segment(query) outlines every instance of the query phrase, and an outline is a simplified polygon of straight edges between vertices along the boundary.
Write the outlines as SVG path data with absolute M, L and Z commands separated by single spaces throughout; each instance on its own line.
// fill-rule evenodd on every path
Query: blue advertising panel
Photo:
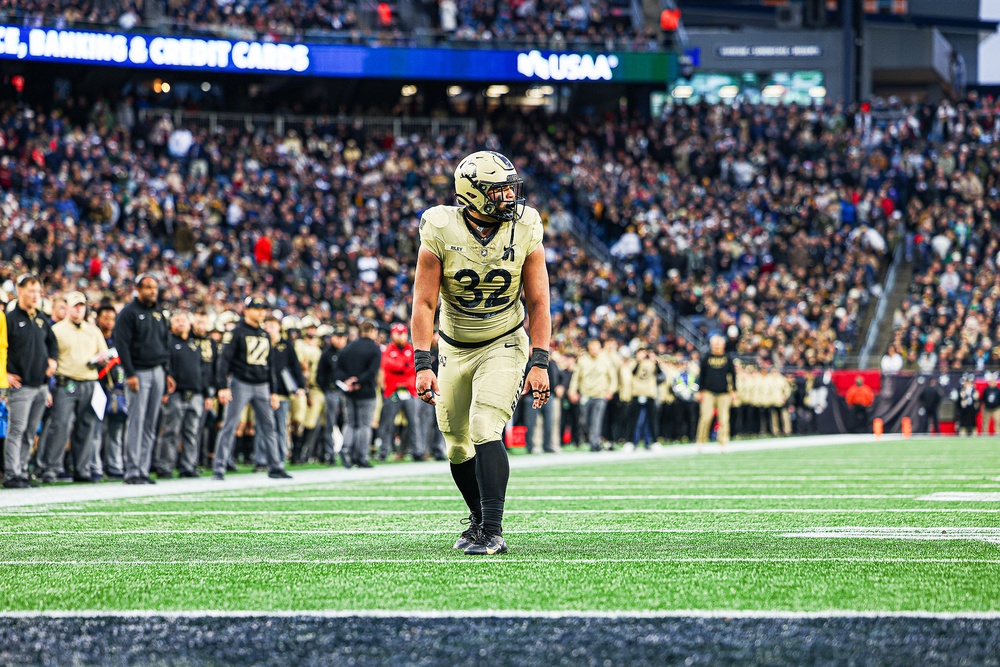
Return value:
M 319 77 L 358 78 L 400 78 L 503 82 L 532 81 L 605 81 L 662 83 L 673 77 L 676 65 L 675 55 L 664 53 L 611 52 L 607 53 L 381 47 L 321 44 L 298 44 L 42 28 L 0 25 L 0 59 L 142 68 L 241 73 L 270 73 Z

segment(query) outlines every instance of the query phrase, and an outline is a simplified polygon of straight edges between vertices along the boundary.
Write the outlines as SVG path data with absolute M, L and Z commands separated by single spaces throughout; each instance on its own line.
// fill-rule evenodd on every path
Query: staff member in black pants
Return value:
M 306 393 L 306 381 L 292 341 L 282 336 L 280 321 L 275 317 L 268 317 L 262 326 L 268 333 L 271 341 L 275 384 L 275 392 L 279 397 L 279 407 L 275 410 L 276 432 L 279 451 L 283 459 L 289 454 L 288 431 L 288 419 L 290 408 L 290 396 L 304 397 Z M 254 443 L 254 459 L 256 467 L 267 466 L 266 453 L 262 436 L 258 430 Z M 292 463 L 296 463 L 293 453 Z
M 364 468 L 373 467 L 369 460 L 372 431 L 371 425 L 376 403 L 376 384 L 381 365 L 381 350 L 375 340 L 377 333 L 376 325 L 370 321 L 364 321 L 359 325 L 360 337 L 345 347 L 338 356 L 335 376 L 344 389 L 346 397 L 346 414 L 342 457 L 344 463 Z
M 28 458 L 34 435 L 42 418 L 48 396 L 48 378 L 54 374 L 57 367 L 58 353 L 57 342 L 46 317 L 38 311 L 42 296 L 41 284 L 37 276 L 27 275 L 19 278 L 17 284 L 17 306 L 6 314 L 8 341 L 8 352 L 6 370 L 9 387 L 8 403 L 9 415 L 9 428 L 4 450 L 4 488 L 28 488 L 35 485 L 28 479 Z
M 117 348 L 126 377 L 127 418 L 125 444 L 125 484 L 154 484 L 149 476 L 156 437 L 156 428 L 164 392 L 172 393 L 175 387 L 173 379 L 166 374 L 166 367 L 169 361 L 168 344 L 169 332 L 167 320 L 158 303 L 158 283 L 152 275 L 142 274 L 136 279 L 137 297 L 120 312 L 113 332 Z
M 193 315 L 191 337 L 200 348 L 202 359 L 202 373 L 210 379 L 210 388 L 208 398 L 205 403 L 205 408 L 199 428 L 199 457 L 202 464 L 208 467 L 210 459 L 209 457 L 214 447 L 217 429 L 217 407 L 214 384 L 216 376 L 216 363 L 218 351 L 218 343 L 210 337 L 209 317 L 204 310 L 196 310 Z
M 176 384 L 175 391 L 166 397 L 163 409 L 163 431 L 157 447 L 155 466 L 157 474 L 161 479 L 172 477 L 178 458 L 178 446 L 180 442 L 180 476 L 188 478 L 198 477 L 199 429 L 204 411 L 211 400 L 208 395 L 214 382 L 204 371 L 200 346 L 190 335 L 191 325 L 187 313 L 179 312 L 171 317 L 171 334 L 169 352 L 169 375 L 174 378 Z
M 244 319 L 231 331 L 224 334 L 219 360 L 217 382 L 219 402 L 227 407 L 224 422 L 218 438 L 213 465 L 215 480 L 223 480 L 231 453 L 236 429 L 243 409 L 249 404 L 253 409 L 256 428 L 265 450 L 270 478 L 292 478 L 284 469 L 284 458 L 278 447 L 274 413 L 281 404 L 276 389 L 270 336 L 261 326 L 265 317 L 267 305 L 263 299 L 249 296 L 244 303 Z

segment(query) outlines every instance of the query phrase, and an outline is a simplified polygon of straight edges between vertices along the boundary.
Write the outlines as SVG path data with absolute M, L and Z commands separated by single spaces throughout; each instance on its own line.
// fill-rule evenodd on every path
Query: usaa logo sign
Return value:
M 613 77 L 613 71 L 619 64 L 619 57 L 613 54 L 608 55 L 600 54 L 596 55 L 571 53 L 553 54 L 546 57 L 536 50 L 517 54 L 517 71 L 525 77 L 545 80 L 568 81 L 586 80 L 595 81 L 605 80 L 610 81 Z

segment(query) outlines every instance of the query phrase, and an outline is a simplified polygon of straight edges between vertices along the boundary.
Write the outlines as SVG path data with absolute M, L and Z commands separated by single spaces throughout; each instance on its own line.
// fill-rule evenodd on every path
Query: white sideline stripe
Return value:
M 653 495 L 531 495 L 511 494 L 511 500 L 567 501 L 580 500 L 592 501 L 611 500 L 780 500 L 881 499 L 914 499 L 913 494 L 822 494 L 788 495 L 747 494 L 731 495 L 681 494 Z M 148 499 L 136 499 L 129 502 L 145 504 L 166 503 L 236 503 L 240 502 L 261 503 L 356 501 L 455 501 L 460 499 L 454 494 L 447 495 L 385 495 L 381 496 L 367 495 L 345 496 L 247 496 L 223 496 L 207 498 L 173 497 L 163 497 Z
M 108 611 L 104 610 L 74 610 L 10 611 L 0 612 L 0 619 L 69 619 L 80 618 L 103 619 L 159 619 L 172 620 L 209 618 L 220 619 L 316 618 L 321 619 L 363 618 L 386 619 L 489 619 L 493 618 L 572 619 L 646 619 L 681 620 L 690 618 L 707 619 L 752 619 L 757 620 L 780 619 L 790 620 L 823 619 L 901 619 L 954 620 L 1000 620 L 1000 611 L 968 612 L 836 610 L 810 611 L 762 610 L 631 610 L 600 611 L 478 610 L 445 611 L 431 610 L 390 610 L 284 610 L 268 611 L 246 610 L 199 610 L 177 611 L 133 610 Z
M 688 486 L 690 490 L 715 489 L 779 489 L 783 487 L 800 488 L 811 486 L 806 483 L 783 483 L 779 482 L 765 483 L 716 482 L 712 483 L 670 484 L 672 490 L 680 490 Z M 548 490 L 580 489 L 581 483 L 532 484 L 526 485 L 520 480 L 512 480 L 508 487 L 508 493 L 516 494 L 522 491 L 538 492 Z M 665 484 L 598 483 L 584 482 L 589 489 L 611 490 L 663 489 Z M 886 489 L 927 489 L 927 487 L 952 485 L 953 481 L 947 481 L 936 483 L 930 481 L 918 484 L 908 483 L 892 483 L 887 481 L 878 483 L 878 487 Z M 414 484 L 407 485 L 411 491 L 454 491 L 455 484 Z M 336 490 L 341 491 L 358 491 L 379 489 L 379 485 L 367 484 L 353 485 L 339 485 L 316 489 L 316 491 Z M 824 483 L 820 488 L 824 490 L 862 488 L 872 487 L 870 482 L 841 483 Z M 1000 483 L 984 483 L 982 484 L 965 484 L 965 488 L 982 489 L 991 489 L 1000 488 Z M 265 497 L 263 493 L 238 497 Z
M 805 483 L 824 482 L 876 481 L 880 483 L 893 484 L 896 480 L 917 481 L 923 480 L 948 482 L 953 481 L 989 481 L 990 472 L 978 475 L 956 474 L 939 474 L 913 475 L 898 471 L 872 475 L 870 469 L 864 471 L 864 475 L 847 472 L 840 474 L 804 475 L 799 472 L 789 475 L 757 474 L 744 471 L 720 471 L 716 474 L 706 475 L 700 474 L 660 476 L 634 476 L 626 474 L 614 477 L 562 476 L 529 477 L 520 476 L 515 480 L 519 484 L 532 485 L 536 484 L 545 485 L 550 482 L 565 483 L 600 483 L 623 484 L 631 481 L 652 483 L 657 482 L 685 482 L 716 481 L 721 477 L 738 480 L 785 482 L 801 482 Z M 393 484 L 396 480 L 372 480 L 369 485 Z M 419 486 L 439 483 L 429 480 L 411 482 L 415 486 Z M 355 483 L 348 483 L 343 486 L 349 486 Z M 1000 481 L 1000 477 L 991 481 Z M 742 482 L 731 482 L 737 484 Z
M 0 535 L 130 535 L 160 534 L 167 535 L 177 534 L 192 535 L 240 534 L 245 535 L 284 534 L 306 535 L 400 535 L 400 530 L 302 529 L 264 529 L 242 528 L 238 529 L 136 529 L 100 530 L 32 530 L 28 531 L 6 530 L 0 531 Z M 629 529 L 550 529 L 518 528 L 518 535 L 533 534 L 749 534 L 778 533 L 788 529 L 649 529 L 645 528 Z M 456 530 L 442 530 L 406 530 L 407 535 L 429 535 L 456 534 Z
M 920 497 L 918 500 L 923 501 L 965 502 L 1000 502 L 1000 493 L 978 492 L 938 492 Z
M 939 509 L 915 508 L 850 508 L 844 509 L 816 508 L 664 508 L 660 509 L 564 509 L 508 510 L 504 515 L 549 514 L 770 514 L 778 513 L 797 514 L 865 514 L 890 513 L 936 514 L 1000 514 L 1000 509 L 943 508 Z M 128 511 L 25 511 L 7 514 L 5 518 L 18 517 L 132 516 L 217 516 L 224 515 L 238 516 L 273 515 L 277 516 L 314 515 L 450 515 L 462 513 L 455 510 L 374 510 L 168 510 Z
M 407 559 L 352 558 L 334 559 L 235 559 L 139 560 L 107 559 L 81 560 L 46 560 L 40 559 L 0 560 L 0 566 L 173 566 L 248 565 L 292 564 L 311 565 L 400 564 L 420 565 L 425 564 L 504 563 L 518 565 L 553 564 L 593 564 L 652 563 L 668 565 L 679 563 L 841 563 L 926 564 L 1000 564 L 1000 558 L 995 559 L 867 557 L 694 557 L 634 558 L 621 557 L 599 558 L 548 558 L 515 560 L 510 558 L 472 559 L 457 556 L 453 558 Z
M 782 533 L 782 537 L 793 538 L 832 539 L 890 539 L 948 541 L 961 540 L 982 541 L 1000 545 L 1000 528 L 941 527 L 937 528 L 891 527 L 844 527 L 842 528 L 826 528 Z
M 285 489 L 305 485 L 412 478 L 426 478 L 437 474 L 446 479 L 449 474 L 449 464 L 445 462 L 423 462 L 382 466 L 365 470 L 336 468 L 296 471 L 292 480 L 272 480 L 262 475 L 229 475 L 223 483 L 206 478 L 175 480 L 168 483 L 153 485 L 101 484 L 75 488 L 71 485 L 41 489 L 6 490 L 0 496 L 0 507 L 32 506 L 169 495 L 250 489 Z M 589 452 L 563 453 L 552 456 L 527 456 L 510 458 L 511 469 L 525 470 L 574 465 L 596 465 L 687 457 L 699 454 L 697 445 L 673 445 L 657 451 L 605 452 L 597 454 Z M 742 452 L 842 445 L 872 444 L 876 442 L 873 435 L 834 435 L 764 439 L 730 444 L 728 457 Z M 719 454 L 720 448 L 714 445 L 705 449 L 704 454 Z M 901 439 L 892 434 L 882 438 L 883 443 Z

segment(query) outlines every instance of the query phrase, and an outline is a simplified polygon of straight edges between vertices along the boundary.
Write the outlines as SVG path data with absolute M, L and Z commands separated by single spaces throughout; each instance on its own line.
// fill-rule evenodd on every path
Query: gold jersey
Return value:
M 478 240 L 466 225 L 461 206 L 436 206 L 425 211 L 420 222 L 421 245 L 441 260 L 443 271 L 440 290 L 441 300 L 439 331 L 443 339 L 456 346 L 473 346 L 491 341 L 518 328 L 524 320 L 525 312 L 521 298 L 524 260 L 542 243 L 543 227 L 538 211 L 528 206 L 517 222 L 501 224 L 494 235 L 485 241 Z
M 318 346 L 313 345 L 302 339 L 298 339 L 294 342 L 295 352 L 299 361 L 304 367 L 303 373 L 310 388 L 316 387 L 316 376 L 319 362 L 322 353 Z

